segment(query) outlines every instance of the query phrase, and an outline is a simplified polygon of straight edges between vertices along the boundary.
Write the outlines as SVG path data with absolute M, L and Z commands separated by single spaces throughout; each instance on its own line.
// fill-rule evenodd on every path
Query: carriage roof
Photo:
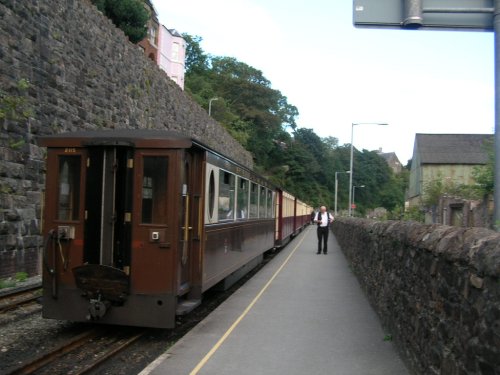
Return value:
M 96 130 L 61 133 L 47 136 L 43 136 L 39 138 L 39 145 L 47 147 L 75 147 L 98 146 L 121 146 L 153 148 L 190 148 L 194 141 L 190 138 L 172 131 L 162 130 L 138 129 L 117 129 L 115 130 Z

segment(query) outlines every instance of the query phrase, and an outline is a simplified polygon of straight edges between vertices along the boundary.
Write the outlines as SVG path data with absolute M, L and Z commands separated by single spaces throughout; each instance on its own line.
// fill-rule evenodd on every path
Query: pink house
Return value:
M 180 33 L 174 29 L 167 29 L 164 25 L 160 25 L 158 44 L 158 48 L 157 63 L 161 69 L 165 71 L 169 77 L 181 87 L 181 89 L 184 89 L 184 81 L 185 59 L 186 43 Z

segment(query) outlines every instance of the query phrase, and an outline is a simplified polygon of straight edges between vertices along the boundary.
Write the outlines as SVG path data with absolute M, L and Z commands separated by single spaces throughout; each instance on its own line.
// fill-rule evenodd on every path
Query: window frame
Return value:
M 139 202 L 140 208 L 137 212 L 140 225 L 152 226 L 161 226 L 166 225 L 169 219 L 168 214 L 170 190 L 169 184 L 169 180 L 171 156 L 166 154 L 158 154 L 140 153 L 142 170 L 139 176 Z M 163 159 L 165 163 L 166 171 L 163 175 L 165 179 L 163 182 L 163 186 L 159 185 L 158 189 L 163 189 L 163 191 L 155 191 L 155 179 L 159 174 L 146 175 L 146 159 Z M 145 221 L 144 214 L 145 207 L 144 188 L 145 188 L 144 183 L 145 178 L 151 178 L 152 185 L 151 187 L 145 186 L 151 189 L 151 205 L 152 209 L 150 222 Z M 160 193 L 158 196 L 163 199 L 158 208 L 156 208 L 157 212 L 156 216 L 154 210 L 158 203 L 153 199 L 156 194 Z
M 55 206 L 55 220 L 58 222 L 77 222 L 81 220 L 81 211 L 85 204 L 82 198 L 85 189 L 81 189 L 85 182 L 83 170 L 82 172 L 84 155 L 80 153 L 61 153 L 56 155 L 57 165 L 56 199 Z M 61 160 L 65 158 L 70 159 L 70 158 L 77 159 L 79 163 L 74 165 L 74 170 L 78 170 L 78 183 L 72 183 L 71 186 L 77 186 L 77 191 L 72 193 L 72 203 L 76 203 L 76 207 L 72 211 L 71 217 L 66 217 L 62 218 L 60 215 L 61 207 L 61 171 L 62 165 Z
M 221 168 L 219 171 L 219 177 L 218 182 L 219 186 L 218 195 L 218 205 L 217 220 L 220 222 L 235 221 L 235 211 L 236 203 L 235 205 L 236 197 L 236 174 Z M 228 209 L 225 217 L 223 217 L 225 211 L 221 211 L 221 206 L 226 205 L 221 203 L 221 198 L 228 198 Z M 229 187 L 228 191 L 229 195 L 227 196 L 221 196 L 221 192 L 226 184 Z M 223 183 L 221 179 L 224 178 L 225 180 L 226 173 L 229 177 L 229 184 Z
M 251 181 L 244 177 L 237 175 L 236 203 L 236 220 L 249 220 L 249 205 L 250 191 L 249 187 Z M 245 203 L 243 209 L 239 205 L 240 197 L 243 197 Z M 242 181 L 246 185 L 246 189 L 243 189 L 241 185 Z M 245 192 L 246 190 L 246 194 L 244 193 L 240 196 L 240 189 Z
M 265 186 L 261 185 L 259 185 L 259 206 L 258 215 L 259 219 L 262 219 L 267 217 L 267 190 L 268 190 Z M 264 202 L 260 201 L 263 196 L 264 198 Z M 262 209 L 264 209 L 264 212 L 261 212 Z

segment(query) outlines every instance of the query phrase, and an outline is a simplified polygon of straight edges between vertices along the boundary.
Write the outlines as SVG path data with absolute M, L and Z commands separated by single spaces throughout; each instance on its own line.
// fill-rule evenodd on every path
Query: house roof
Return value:
M 172 28 L 173 29 L 167 29 L 173 37 L 174 36 L 183 38 L 182 36 L 176 29 Z
M 485 141 L 493 141 L 493 134 L 416 134 L 415 143 L 415 152 L 418 152 L 421 164 L 486 164 L 488 160 L 488 154 L 485 146 Z
M 387 153 L 380 153 L 378 154 L 386 160 L 386 161 L 390 161 L 391 159 L 396 161 L 399 162 L 399 160 L 395 152 L 389 152 Z

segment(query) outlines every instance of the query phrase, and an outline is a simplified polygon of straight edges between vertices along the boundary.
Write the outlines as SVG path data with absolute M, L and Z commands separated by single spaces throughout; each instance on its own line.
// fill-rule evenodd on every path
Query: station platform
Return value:
M 409 372 L 390 341 L 384 341 L 385 334 L 376 314 L 369 304 L 331 232 L 329 237 L 328 254 L 316 254 L 317 243 L 316 228 L 310 225 L 258 273 L 179 341 L 142 371 L 139 375 L 196 375 L 275 374 L 392 375 L 403 375 Z

